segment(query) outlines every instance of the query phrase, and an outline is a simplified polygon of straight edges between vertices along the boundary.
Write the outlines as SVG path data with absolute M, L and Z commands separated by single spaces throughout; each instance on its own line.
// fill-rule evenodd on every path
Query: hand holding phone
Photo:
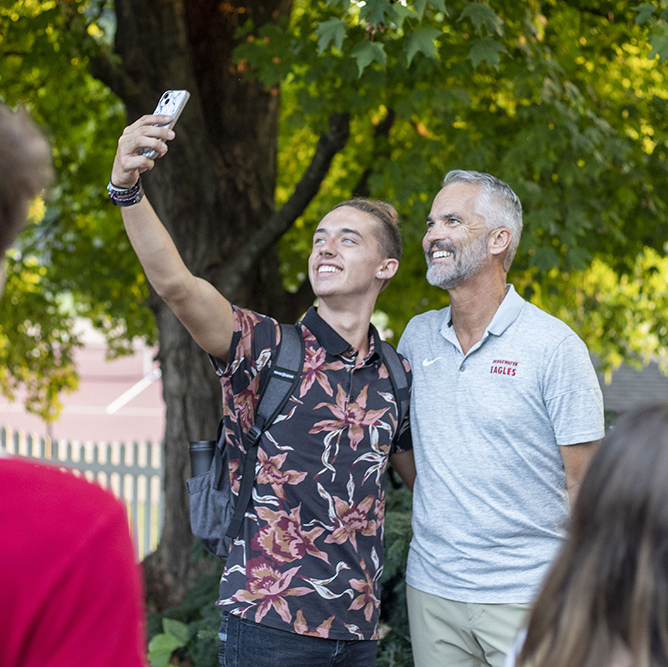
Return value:
M 157 126 L 172 129 L 177 121 L 191 94 L 186 90 L 167 90 L 161 97 L 153 114 L 156 115 L 164 115 L 171 116 L 172 120 L 168 124 L 158 125 Z M 158 154 L 156 150 L 149 148 L 143 148 L 138 153 L 153 160 Z

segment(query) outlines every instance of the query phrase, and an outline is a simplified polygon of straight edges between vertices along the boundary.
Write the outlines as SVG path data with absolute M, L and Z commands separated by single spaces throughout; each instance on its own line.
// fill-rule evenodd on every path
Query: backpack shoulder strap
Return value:
M 381 341 L 382 357 L 388 370 L 389 377 L 397 403 L 398 415 L 397 433 L 395 435 L 395 440 L 398 435 L 400 427 L 408 411 L 410 399 L 410 390 L 408 376 L 399 355 L 391 344 L 385 341 Z
M 259 430 L 257 437 L 272 424 L 295 389 L 300 379 L 305 357 L 304 342 L 300 329 L 295 325 L 281 325 L 281 340 L 275 362 L 272 366 L 271 374 L 257 405 L 255 413 L 255 423 L 249 431 L 249 435 L 255 429 Z
M 255 421 L 246 434 L 247 449 L 239 492 L 235 506 L 234 514 L 227 531 L 226 536 L 232 539 L 237 538 L 250 501 L 254 484 L 258 445 L 262 433 L 270 427 L 294 391 L 300 379 L 305 357 L 304 342 L 300 328 L 296 325 L 280 325 L 281 333 L 281 340 L 270 372 L 270 376 L 259 398 L 255 413 Z

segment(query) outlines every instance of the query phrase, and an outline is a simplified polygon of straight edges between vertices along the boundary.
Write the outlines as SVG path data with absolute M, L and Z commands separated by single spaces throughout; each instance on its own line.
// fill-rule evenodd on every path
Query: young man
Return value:
M 308 312 L 300 326 L 305 345 L 305 361 L 298 387 L 272 426 L 260 441 L 253 498 L 239 536 L 232 544 L 222 579 L 219 603 L 223 610 L 221 664 L 228 666 L 276 667 L 303 664 L 315 667 L 333 664 L 360 667 L 375 665 L 383 549 L 384 487 L 386 465 L 396 433 L 409 434 L 406 423 L 398 424 L 398 412 L 388 372 L 381 355 L 380 340 L 370 320 L 378 293 L 397 271 L 402 244 L 393 207 L 381 202 L 353 199 L 334 208 L 318 225 L 309 262 L 309 279 L 320 304 Z M 212 285 L 192 275 L 148 201 L 141 196 L 140 172 L 153 168 L 153 161 L 140 154 L 142 148 L 157 149 L 162 157 L 175 132 L 153 125 L 166 122 L 166 117 L 148 115 L 128 127 L 121 138 L 111 177 L 110 194 L 122 207 L 126 230 L 152 285 L 212 360 L 222 383 L 225 434 L 233 453 L 229 473 L 234 492 L 239 488 L 240 461 L 245 453 L 244 434 L 252 424 L 259 393 L 276 351 L 280 330 L 276 320 L 231 305 Z M 401 475 L 411 477 L 412 453 L 401 444 L 390 459 Z
M 423 242 L 429 282 L 449 291 L 450 307 L 416 316 L 408 325 L 398 347 L 413 367 L 414 379 L 411 403 L 411 419 L 417 471 L 413 512 L 413 535 L 407 568 L 409 618 L 416 667 L 503 665 L 504 657 L 559 544 L 580 480 L 603 432 L 603 408 L 601 392 L 585 345 L 568 326 L 523 300 L 505 281 L 523 230 L 521 202 L 508 185 L 488 174 L 455 170 L 447 175 L 432 205 Z
M 0 453 L 0 625 L 3 631 L 0 646 L 0 664 L 4 667 L 61 667 L 65 665 L 86 665 L 90 667 L 143 667 L 145 663 L 144 610 L 140 571 L 136 562 L 124 507 L 111 493 L 68 472 L 19 457 L 9 457 Z M 24 225 L 30 201 L 51 181 L 51 150 L 46 140 L 24 113 L 13 113 L 0 103 L 0 265 L 6 250 Z M 0 266 L 0 294 L 4 272 Z

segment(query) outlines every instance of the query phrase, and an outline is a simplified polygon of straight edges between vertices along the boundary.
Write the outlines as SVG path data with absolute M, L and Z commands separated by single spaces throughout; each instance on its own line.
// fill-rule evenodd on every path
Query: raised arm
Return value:
M 136 204 L 122 207 L 122 215 L 127 234 L 152 286 L 187 329 L 199 346 L 207 352 L 222 359 L 226 359 L 231 341 L 233 329 L 233 314 L 231 305 L 210 283 L 193 275 L 185 265 L 171 237 L 159 219 L 148 200 L 144 198 Z M 155 161 L 138 153 L 141 148 L 152 148 L 158 150 L 157 159 L 164 156 L 167 151 L 167 141 L 175 137 L 173 130 L 154 126 L 158 123 L 167 123 L 170 117 L 146 115 L 125 129 L 119 141 L 111 176 L 112 185 L 121 188 L 131 188 L 137 181 L 140 174 L 153 168 Z

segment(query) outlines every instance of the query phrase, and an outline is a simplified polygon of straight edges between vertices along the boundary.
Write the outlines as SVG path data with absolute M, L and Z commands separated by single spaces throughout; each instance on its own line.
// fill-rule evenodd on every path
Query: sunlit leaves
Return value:
M 383 67 L 392 66 L 396 61 L 411 66 L 417 53 L 422 53 L 429 58 L 437 58 L 437 49 L 432 40 L 442 32 L 442 27 L 435 27 L 431 22 L 441 23 L 450 14 L 444 0 L 417 0 L 413 2 L 401 3 L 388 0 L 368 0 L 362 3 L 343 3 L 331 0 L 327 4 L 327 8 L 336 7 L 340 10 L 337 16 L 320 19 L 313 31 L 318 38 L 318 52 L 320 56 L 333 44 L 342 55 L 355 61 L 360 79 L 371 62 L 378 62 Z M 476 2 L 466 2 L 457 21 L 471 20 L 479 33 L 484 26 L 488 34 L 503 35 L 503 22 L 490 6 Z M 468 54 L 471 62 L 477 65 L 486 63 L 498 68 L 499 53 L 507 53 L 507 49 L 502 45 L 495 47 L 484 42 L 476 45 L 472 54 Z M 359 27 L 370 36 L 371 47 L 361 44 Z M 257 54 L 251 60 L 256 67 L 261 68 L 263 59 Z M 246 48 L 236 54 L 240 57 L 246 57 Z M 387 58 L 391 53 L 393 58 L 388 62 Z
M 668 293 L 665 288 L 668 277 L 668 257 L 646 248 L 636 259 L 630 273 L 621 275 L 602 259 L 594 259 L 584 271 L 561 275 L 554 270 L 548 280 L 533 284 L 532 301 L 549 312 L 554 314 L 574 328 L 584 339 L 601 364 L 601 369 L 609 373 L 623 361 L 640 365 L 657 358 L 668 371 Z
M 668 237 L 667 165 L 668 143 L 668 86 L 665 67 L 647 57 L 661 10 L 618 9 L 613 21 L 600 13 L 581 11 L 572 3 L 448 2 L 437 1 L 352 3 L 295 1 L 290 24 L 254 30 L 250 23 L 238 31 L 237 59 L 245 59 L 245 74 L 280 89 L 281 112 L 277 206 L 288 199 L 310 159 L 331 110 L 351 112 L 351 135 L 345 150 L 335 158 L 319 194 L 283 240 L 280 252 L 286 287 L 295 291 L 304 279 L 312 226 L 335 204 L 350 196 L 363 179 L 370 195 L 395 203 L 402 214 L 405 249 L 401 269 L 378 303 L 398 337 L 411 314 L 447 304 L 447 294 L 426 284 L 420 242 L 431 201 L 447 169 L 462 168 L 490 172 L 509 182 L 522 199 L 526 226 L 510 279 L 553 313 L 572 312 L 571 321 L 604 360 L 657 348 L 641 325 L 645 320 L 662 326 L 662 304 L 650 268 L 637 268 L 637 255 L 661 250 Z M 38 313 L 56 307 L 55 293 L 70 293 L 79 313 L 91 318 L 120 348 L 129 336 L 155 332 L 146 305 L 148 288 L 120 224 L 118 213 L 106 204 L 103 192 L 117 137 L 123 125 L 123 110 L 113 97 L 88 75 L 86 56 L 53 4 L 51 11 L 30 17 L 29 29 L 1 23 L 15 51 L 27 55 L 0 58 L 1 93 L 12 104 L 24 99 L 40 123 L 50 129 L 60 179 L 42 223 L 21 240 L 27 255 L 37 257 L 47 273 L 25 286 L 37 289 L 29 330 L 42 332 L 50 320 Z M 644 286 L 646 303 L 637 301 L 642 318 L 622 327 L 623 308 L 635 303 L 623 289 L 639 279 Z M 598 309 L 596 318 L 587 318 L 588 308 Z M 663 53 L 657 40 L 654 55 Z
M 12 400 L 17 390 L 22 387 L 26 394 L 26 407 L 28 411 L 38 415 L 47 422 L 58 418 L 62 406 L 59 399 L 60 392 L 77 388 L 77 377 L 73 359 L 73 350 L 79 343 L 72 331 L 73 321 L 70 314 L 59 307 L 57 295 L 53 294 L 48 284 L 47 269 L 34 261 L 19 262 L 11 252 L 7 258 L 7 282 L 5 292 L 0 304 L 0 391 Z

